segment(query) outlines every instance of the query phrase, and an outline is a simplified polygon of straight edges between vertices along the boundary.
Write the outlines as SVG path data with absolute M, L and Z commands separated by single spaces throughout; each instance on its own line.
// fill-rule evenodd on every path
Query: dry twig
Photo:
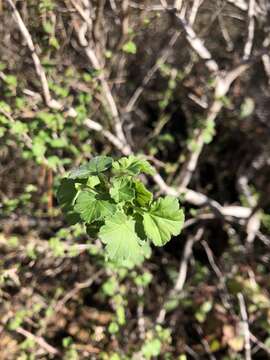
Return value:
M 253 45 L 255 28 L 255 0 L 249 0 L 248 15 L 248 31 L 247 40 L 245 44 L 244 51 L 243 59 L 246 60 L 250 57 Z
M 12 9 L 15 20 L 18 26 L 21 33 L 24 38 L 31 53 L 32 57 L 35 67 L 37 75 L 39 76 L 42 87 L 44 99 L 48 107 L 56 109 L 60 109 L 62 107 L 60 103 L 53 99 L 52 98 L 50 92 L 46 75 L 44 70 L 42 66 L 30 33 L 27 28 L 23 21 L 21 16 L 16 7 L 13 0 L 6 0 L 9 4 Z
M 190 236 L 187 241 L 185 245 L 182 257 L 180 264 L 177 278 L 174 286 L 169 293 L 164 302 L 163 305 L 160 310 L 156 321 L 158 324 L 162 324 L 164 322 L 166 315 L 167 312 L 165 306 L 167 301 L 172 297 L 173 297 L 178 294 L 182 291 L 186 280 L 187 274 L 188 264 L 190 260 L 192 254 L 192 250 L 194 243 L 199 241 L 202 237 L 204 232 L 203 228 L 199 228 L 194 236 Z
M 238 298 L 240 309 L 241 316 L 243 324 L 243 329 L 245 341 L 245 360 L 252 360 L 251 353 L 250 334 L 248 320 L 248 316 L 244 299 L 242 293 L 238 293 Z
M 29 339 L 34 340 L 36 344 L 37 344 L 49 354 L 54 355 L 58 355 L 60 354 L 58 350 L 54 347 L 47 343 L 43 337 L 35 335 L 21 327 L 16 328 L 16 332 L 22 335 L 26 338 Z

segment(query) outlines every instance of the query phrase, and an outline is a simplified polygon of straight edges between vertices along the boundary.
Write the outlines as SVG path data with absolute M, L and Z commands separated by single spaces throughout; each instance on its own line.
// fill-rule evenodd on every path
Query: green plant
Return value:
M 119 264 L 128 263 L 137 264 L 142 262 L 145 257 L 149 256 L 150 250 L 149 242 L 151 241 L 155 246 L 163 246 L 170 240 L 172 235 L 180 234 L 184 220 L 184 211 L 180 209 L 178 200 L 172 196 L 168 196 L 154 200 L 152 194 L 145 186 L 138 176 L 142 173 L 153 175 L 155 170 L 147 161 L 132 155 L 115 161 L 111 157 L 103 156 L 95 157 L 89 162 L 70 172 L 68 176 L 61 181 L 57 193 L 58 201 L 70 224 L 84 223 L 88 234 L 94 238 L 100 238 L 105 245 L 106 254 L 109 259 Z

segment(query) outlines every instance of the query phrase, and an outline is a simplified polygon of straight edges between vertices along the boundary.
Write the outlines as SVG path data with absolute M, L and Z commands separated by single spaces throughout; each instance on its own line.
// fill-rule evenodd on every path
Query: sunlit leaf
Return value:
M 105 199 L 100 198 L 95 194 L 89 191 L 81 191 L 76 200 L 76 203 L 74 209 L 86 223 L 91 223 L 98 220 L 104 219 L 108 216 L 111 216 L 116 210 L 116 206 L 108 200 L 103 200 Z
M 170 239 L 173 234 L 175 236 L 181 233 L 184 221 L 184 214 L 182 209 L 179 209 L 179 203 L 177 199 L 168 195 L 167 197 L 159 199 L 152 204 L 149 212 L 145 212 L 143 216 L 143 223 L 146 235 L 157 246 L 161 246 L 167 243 Z
M 76 169 L 72 170 L 71 171 L 69 177 L 69 178 L 74 179 L 81 179 L 89 177 L 91 175 L 97 175 L 107 170 L 112 166 L 112 162 L 113 162 L 112 158 L 105 156 L 97 156 L 92 159 L 86 164 L 83 165 Z
M 99 233 L 99 237 L 101 238 L 102 242 L 106 244 L 106 250 L 109 258 L 118 262 L 126 260 L 130 260 L 135 263 L 139 262 L 143 257 L 142 250 L 140 244 L 140 240 L 135 231 L 135 221 L 121 212 L 116 212 L 113 216 L 106 219 L 105 221 L 105 225 L 102 226 Z

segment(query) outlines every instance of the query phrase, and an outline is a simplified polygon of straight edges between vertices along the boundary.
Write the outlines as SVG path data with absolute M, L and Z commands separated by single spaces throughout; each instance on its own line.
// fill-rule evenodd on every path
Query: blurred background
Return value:
M 270 214 L 270 160 L 269 156 L 270 114 L 270 5 L 268 0 L 178 0 L 174 1 L 104 0 L 0 0 L 0 360 L 71 359 L 158 359 L 263 360 L 270 357 L 270 284 L 269 278 Z M 118 268 L 106 261 L 100 242 L 87 236 L 83 227 L 78 225 L 70 227 L 64 220 L 56 200 L 55 191 L 66 171 L 100 154 L 116 157 L 131 154 L 141 154 L 155 166 L 158 176 L 146 179 L 154 195 L 177 194 L 185 210 L 186 220 L 182 234 L 174 238 L 163 248 L 154 248 L 150 258 L 136 268 Z

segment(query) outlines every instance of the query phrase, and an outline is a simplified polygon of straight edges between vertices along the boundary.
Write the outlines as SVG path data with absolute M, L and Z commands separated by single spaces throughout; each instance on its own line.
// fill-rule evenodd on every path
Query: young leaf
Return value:
M 121 178 L 115 178 L 112 183 L 112 186 L 110 190 L 110 194 L 111 196 L 117 203 L 125 201 L 130 201 L 134 199 L 135 195 L 135 190 L 133 184 L 133 182 L 127 178 L 123 177 Z
M 116 210 L 116 206 L 112 203 L 107 200 L 99 199 L 96 195 L 89 191 L 82 191 L 78 196 L 74 209 L 78 213 L 80 214 L 81 219 L 87 223 L 91 223 L 95 221 L 104 219 L 108 216 L 111 216 Z
M 172 235 L 176 235 L 180 234 L 183 226 L 184 220 L 184 214 L 182 209 L 179 209 L 179 204 L 177 199 L 167 195 L 164 199 L 159 199 L 152 204 L 149 211 L 143 215 L 143 223 L 146 235 L 157 246 L 162 246 L 167 243 L 170 239 Z
M 137 235 L 135 231 L 135 221 L 121 212 L 116 212 L 112 217 L 105 220 L 105 225 L 102 226 L 99 233 L 99 237 L 101 238 L 102 242 L 106 244 L 106 250 L 109 258 L 117 262 L 122 262 L 126 260 L 130 260 L 134 263 L 140 262 L 143 256 L 142 251 L 140 244 L 140 240 Z
M 112 166 L 113 160 L 111 157 L 103 156 L 97 156 L 92 159 L 86 164 L 83 165 L 76 169 L 71 170 L 69 177 L 69 178 L 74 179 L 82 179 L 87 178 L 91 175 L 97 175 L 107 170 Z
M 133 155 L 128 156 L 130 157 L 124 157 L 117 161 L 113 162 L 112 166 L 115 174 L 125 174 L 133 176 L 137 175 L 141 173 L 144 173 L 152 175 L 154 174 L 154 169 L 147 160 L 141 159 L 140 158 Z
M 65 179 L 62 179 L 59 187 L 56 194 L 57 199 L 60 205 L 64 211 L 69 209 L 72 208 L 73 202 L 75 197 L 77 193 L 77 189 L 75 187 L 75 182 L 71 179 L 63 178 Z
M 132 54 L 136 54 L 137 50 L 136 44 L 132 41 L 131 40 L 127 42 L 123 45 L 122 50 L 127 53 Z
M 153 198 L 153 196 L 151 192 L 147 190 L 143 183 L 140 181 L 135 179 L 136 202 L 137 201 L 139 205 L 144 206 L 149 205 L 151 202 Z
M 87 181 L 87 186 L 90 186 L 88 187 L 93 188 L 100 184 L 100 180 L 98 176 L 90 176 Z

